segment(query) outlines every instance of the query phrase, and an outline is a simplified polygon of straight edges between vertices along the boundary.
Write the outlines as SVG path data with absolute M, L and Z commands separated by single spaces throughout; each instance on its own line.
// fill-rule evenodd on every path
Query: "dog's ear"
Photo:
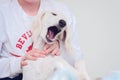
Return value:
M 70 53 L 72 52 L 72 49 L 70 41 L 70 36 L 68 28 L 63 31 L 63 34 L 60 35 L 60 38 L 63 43 L 65 47 L 67 52 Z
M 61 39 L 64 43 L 65 42 L 67 35 L 66 29 L 64 32 L 63 30 L 63 34 L 61 35 Z
M 42 22 L 41 22 L 45 14 L 45 12 L 43 13 L 42 14 L 37 16 L 35 20 L 33 22 L 30 28 L 30 29 L 32 33 L 32 39 L 34 43 L 35 46 L 37 41 L 38 43 L 38 41 L 40 37 L 39 38 L 40 34 L 40 33 L 42 29 Z
M 47 12 L 43 12 L 40 18 L 42 20 L 46 13 Z

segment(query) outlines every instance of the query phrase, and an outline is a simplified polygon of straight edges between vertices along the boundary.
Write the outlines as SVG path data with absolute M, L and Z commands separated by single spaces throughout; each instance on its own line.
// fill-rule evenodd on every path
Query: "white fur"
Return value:
M 38 60 L 34 61 L 28 61 L 28 65 L 24 67 L 23 68 L 23 80 L 53 80 L 51 79 L 50 79 L 56 71 L 60 69 L 60 68 L 64 68 L 66 69 L 76 76 L 77 80 L 89 80 L 89 79 L 85 70 L 84 61 L 79 62 L 78 60 L 75 65 L 77 69 L 79 69 L 79 65 L 82 70 L 80 70 L 82 72 L 79 72 L 64 60 L 62 57 L 58 56 L 53 56 L 55 57 L 48 55 L 50 56 L 48 56 L 44 58 L 39 58 Z M 45 35 L 46 37 L 48 27 L 51 26 L 56 25 L 60 19 L 62 19 L 66 20 L 66 19 L 62 14 L 58 13 L 55 12 L 56 15 L 57 13 L 57 16 L 51 15 L 52 11 L 48 11 L 46 12 L 45 12 L 41 15 L 40 15 L 32 27 L 33 37 L 32 36 L 34 44 L 34 46 L 32 47 L 39 48 L 41 50 L 42 50 L 45 42 L 49 43 L 47 44 L 53 44 L 48 42 L 47 42 L 46 38 Z M 69 32 L 67 28 L 68 28 L 66 24 L 66 27 L 62 29 L 62 31 L 58 34 L 56 36 L 53 41 L 54 43 L 54 40 L 58 39 L 61 40 L 59 39 L 63 40 L 60 38 L 63 38 L 63 31 L 66 31 L 67 33 L 67 35 L 65 41 L 63 41 L 65 45 L 65 46 L 69 53 L 69 49 L 70 51 L 71 49 L 69 42 Z M 66 80 L 65 78 L 64 80 Z

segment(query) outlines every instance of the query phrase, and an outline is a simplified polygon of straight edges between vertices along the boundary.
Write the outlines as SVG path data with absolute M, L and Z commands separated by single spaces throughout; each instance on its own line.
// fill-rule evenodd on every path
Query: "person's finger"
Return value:
M 51 48 L 51 45 L 46 43 L 45 44 L 43 50 L 47 50 L 50 46 Z
M 60 52 L 55 53 L 56 56 L 59 56 L 60 54 Z
M 35 57 L 45 57 L 46 55 L 45 56 L 45 51 L 41 51 L 37 52 L 39 51 L 35 52 L 37 51 L 33 51 L 29 54 Z
M 41 51 L 37 49 L 32 49 L 32 50 L 28 52 L 28 54 L 34 57 L 45 57 L 45 51 Z
M 58 56 L 60 52 L 61 51 L 57 48 L 55 48 L 51 53 L 51 55 L 56 56 L 54 55 Z
M 44 54 L 38 53 L 33 53 L 31 56 L 39 58 L 39 57 L 43 58 L 47 55 Z
M 52 46 L 45 50 L 46 54 L 48 54 L 52 52 L 55 48 L 57 46 L 53 45 Z
M 44 54 L 45 52 L 38 49 L 34 49 L 36 48 L 33 49 L 27 53 L 31 53 L 29 54 L 33 53 L 31 54 L 36 53 Z
M 27 53 L 24 57 L 25 60 L 37 60 L 37 57 L 31 55 Z
M 29 64 L 25 61 L 22 61 L 21 63 L 21 67 L 28 65 Z

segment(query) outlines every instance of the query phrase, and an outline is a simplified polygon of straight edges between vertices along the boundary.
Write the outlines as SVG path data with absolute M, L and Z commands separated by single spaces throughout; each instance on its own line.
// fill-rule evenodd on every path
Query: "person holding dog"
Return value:
M 41 51 L 37 49 L 31 49 L 32 45 L 31 39 L 32 33 L 27 28 L 31 25 L 29 25 L 37 14 L 40 6 L 40 0 L 6 0 L 6 2 L 2 3 L 0 6 L 0 34 L 0 65 L 1 63 L 0 70 L 0 80 L 21 80 L 22 77 L 20 73 L 21 73 L 21 67 L 27 65 L 26 60 L 35 60 L 40 57 L 43 58 L 47 55 L 44 54 L 50 53 L 53 55 L 59 55 L 59 44 L 57 41 L 52 45 L 45 44 L 44 49 L 45 50 Z M 20 15 L 21 13 L 22 11 L 22 15 Z M 9 12 L 9 13 L 7 12 L 8 10 Z M 24 20 L 21 20 L 22 19 Z
M 57 10 L 62 12 L 66 15 L 67 15 L 72 33 L 73 33 L 71 37 L 72 37 L 71 43 L 74 49 L 74 55 L 71 56 L 73 60 L 70 60 L 72 59 L 66 56 L 68 55 L 63 55 L 61 54 L 70 64 L 76 67 L 80 72 L 84 72 L 85 76 L 84 76 L 86 80 L 90 80 L 89 79 L 86 72 L 85 71 L 80 69 L 81 66 L 78 66 L 79 62 L 80 64 L 82 63 L 78 61 L 80 60 L 78 59 L 82 59 L 83 61 L 83 57 L 79 48 L 79 47 L 76 29 L 75 27 L 76 25 L 75 20 L 73 16 L 66 7 L 62 4 L 60 4 L 52 0 L 7 0 L 3 2 L 2 3 L 0 6 L 0 46 L 0 65 L 1 63 L 0 70 L 0 80 L 22 80 L 22 67 L 30 64 L 26 63 L 26 60 L 36 60 L 39 58 L 43 58 L 47 56 L 47 54 L 59 56 L 58 55 L 63 52 L 60 52 L 60 48 L 63 48 L 63 44 L 57 41 L 52 45 L 48 44 L 45 44 L 44 48 L 41 52 L 39 49 L 36 49 L 32 48 L 33 44 L 31 38 L 32 34 L 30 30 L 30 26 L 37 16 L 38 15 L 40 15 L 42 11 L 47 10 Z M 76 61 L 77 61 L 77 63 L 73 63 Z M 82 68 L 84 65 L 84 63 L 82 62 L 83 63 Z

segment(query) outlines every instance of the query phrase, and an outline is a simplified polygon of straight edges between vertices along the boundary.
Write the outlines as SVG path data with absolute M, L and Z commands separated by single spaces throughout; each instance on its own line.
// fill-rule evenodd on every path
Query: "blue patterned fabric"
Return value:
M 102 78 L 102 80 L 120 80 L 120 72 L 113 72 L 108 75 Z

